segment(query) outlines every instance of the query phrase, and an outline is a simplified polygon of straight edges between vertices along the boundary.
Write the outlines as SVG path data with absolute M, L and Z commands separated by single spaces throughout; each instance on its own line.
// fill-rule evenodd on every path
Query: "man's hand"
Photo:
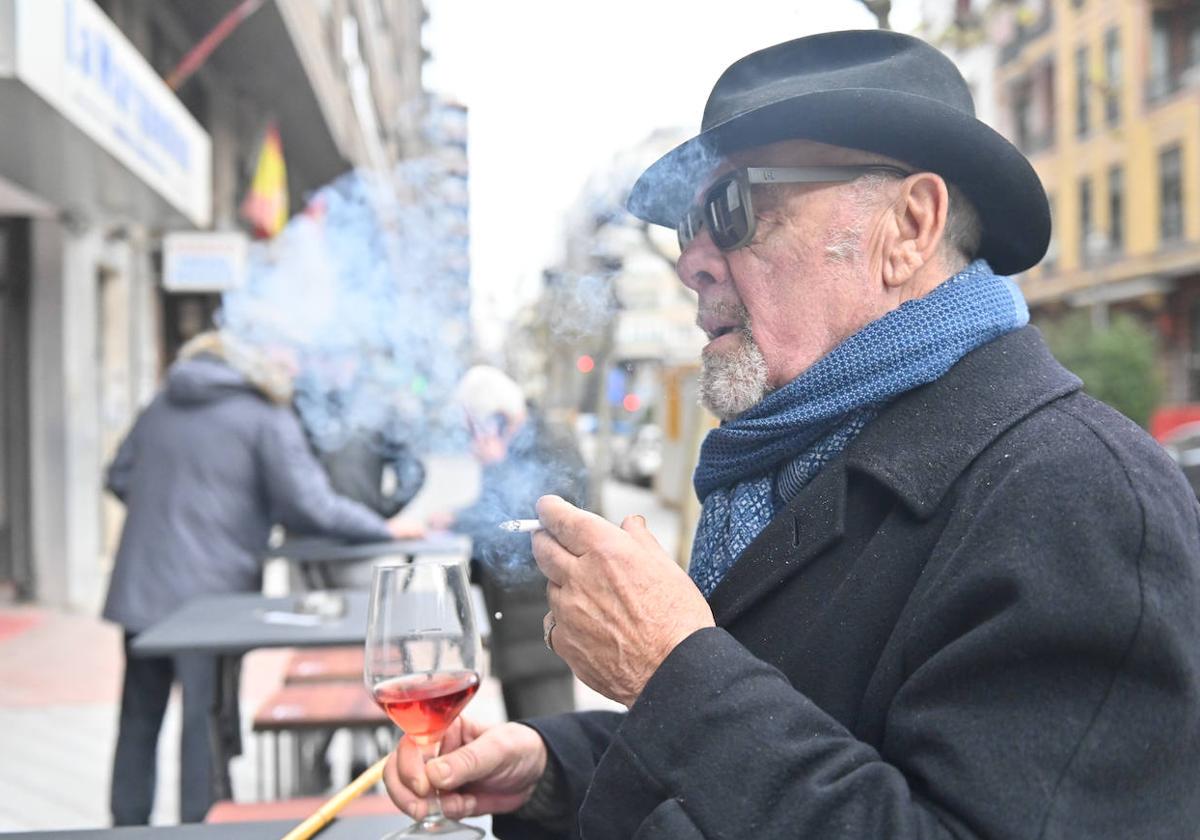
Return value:
M 426 798 L 435 786 L 441 794 L 441 805 L 446 816 L 455 819 L 483 814 L 511 812 L 523 805 L 531 795 L 546 766 L 547 752 L 540 735 L 530 727 L 514 723 L 486 726 L 458 717 L 444 736 L 440 757 L 424 764 L 419 747 L 408 738 L 402 738 L 386 765 L 383 778 L 390 797 L 397 806 L 415 820 L 423 819 L 428 809 Z
M 535 509 L 546 530 L 533 534 L 533 552 L 540 569 L 548 579 L 548 597 L 555 624 L 550 639 L 554 650 L 584 683 L 606 696 L 630 707 L 648 680 L 678 643 L 698 629 L 714 626 L 713 614 L 700 591 L 683 570 L 669 558 L 640 516 L 627 516 L 620 528 L 555 496 L 542 496 Z
M 397 540 L 418 539 L 425 536 L 425 526 L 419 521 L 398 515 L 387 520 L 387 527 L 393 539 Z

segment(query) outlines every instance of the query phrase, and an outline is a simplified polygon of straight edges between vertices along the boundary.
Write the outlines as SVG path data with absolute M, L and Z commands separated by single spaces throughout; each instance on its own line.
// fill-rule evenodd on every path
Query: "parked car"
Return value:
M 612 473 L 617 479 L 646 487 L 650 486 L 661 468 L 663 459 L 663 436 L 661 428 L 654 424 L 644 424 L 636 428 L 631 436 L 615 438 L 612 453 Z
M 1191 422 L 1177 426 L 1165 435 L 1162 444 L 1170 456 L 1178 463 L 1193 489 L 1200 499 L 1200 422 Z

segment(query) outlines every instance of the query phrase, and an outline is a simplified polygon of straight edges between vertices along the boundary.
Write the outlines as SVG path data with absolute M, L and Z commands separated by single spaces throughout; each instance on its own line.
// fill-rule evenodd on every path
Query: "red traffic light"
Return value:
M 582 373 L 589 373 L 594 369 L 595 365 L 594 359 L 589 355 L 585 354 L 578 357 L 576 364 L 577 369 Z

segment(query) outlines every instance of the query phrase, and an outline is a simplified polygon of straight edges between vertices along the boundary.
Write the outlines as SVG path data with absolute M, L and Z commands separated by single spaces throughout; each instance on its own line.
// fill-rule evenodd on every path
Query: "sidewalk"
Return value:
M 0 758 L 0 832 L 101 827 L 109 825 L 108 791 L 120 688 L 121 635 L 118 629 L 92 616 L 76 615 L 33 606 L 0 607 L 0 732 L 4 732 Z M 234 760 L 231 769 L 236 800 L 254 800 L 258 741 L 248 730 L 249 715 L 280 683 L 288 651 L 253 651 L 244 661 L 242 689 L 244 755 Z M 605 489 L 606 516 L 617 522 L 628 513 L 641 513 L 669 552 L 677 538 L 674 513 L 662 507 L 649 491 L 609 481 Z M 430 464 L 428 483 L 411 507 L 414 516 L 459 504 L 476 491 L 466 463 L 444 459 Z M 159 781 L 152 823 L 169 825 L 177 821 L 178 698 L 172 697 L 159 746 Z M 503 708 L 497 681 L 488 678 L 470 705 L 470 715 L 482 720 L 503 720 Z M 579 708 L 621 708 L 577 682 L 576 697 Z M 268 588 L 280 586 L 278 570 L 268 572 Z

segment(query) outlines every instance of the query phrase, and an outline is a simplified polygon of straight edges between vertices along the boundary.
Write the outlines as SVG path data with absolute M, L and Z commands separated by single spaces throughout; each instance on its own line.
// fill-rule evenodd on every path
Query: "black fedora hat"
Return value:
M 920 39 L 884 30 L 833 32 L 796 39 L 755 52 L 733 63 L 718 79 L 706 103 L 700 133 L 659 159 L 640 176 L 629 197 L 628 208 L 635 216 L 655 224 L 674 228 L 718 159 L 729 153 L 786 139 L 804 139 L 886 155 L 921 170 L 935 172 L 960 188 L 978 210 L 984 230 L 979 254 L 1000 274 L 1013 274 L 1034 266 L 1044 255 L 1050 239 L 1050 213 L 1045 191 L 1027 158 L 1006 139 L 975 117 L 972 96 L 959 71 L 945 55 Z

